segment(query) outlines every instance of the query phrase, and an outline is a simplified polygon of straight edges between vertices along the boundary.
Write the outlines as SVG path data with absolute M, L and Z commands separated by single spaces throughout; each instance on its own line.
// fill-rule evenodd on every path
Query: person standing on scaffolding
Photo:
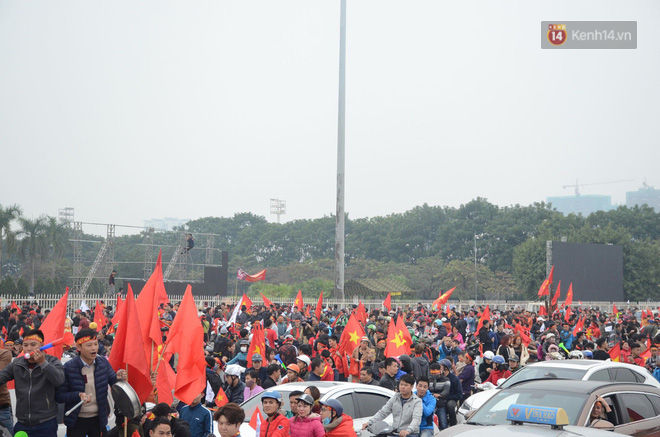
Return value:
M 109 287 L 109 294 L 112 298 L 115 294 L 115 277 L 117 273 L 117 271 L 113 269 L 109 277 L 109 283 L 108 281 Z
M 194 240 L 192 234 L 191 235 L 190 233 L 186 235 L 186 246 L 182 252 L 182 254 L 188 254 L 194 247 Z

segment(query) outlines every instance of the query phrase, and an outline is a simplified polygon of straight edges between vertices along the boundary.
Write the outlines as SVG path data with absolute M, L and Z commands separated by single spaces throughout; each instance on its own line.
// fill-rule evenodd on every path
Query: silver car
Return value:
M 494 389 L 483 391 L 470 396 L 461 406 L 458 411 L 457 419 L 459 423 L 465 423 L 465 417 L 472 410 L 478 409 L 487 401 L 501 390 L 511 387 L 521 382 L 530 380 L 547 379 L 590 380 L 590 381 L 644 383 L 660 388 L 660 384 L 646 368 L 630 364 L 609 361 L 591 360 L 555 360 L 532 363 L 516 372 L 499 386 Z

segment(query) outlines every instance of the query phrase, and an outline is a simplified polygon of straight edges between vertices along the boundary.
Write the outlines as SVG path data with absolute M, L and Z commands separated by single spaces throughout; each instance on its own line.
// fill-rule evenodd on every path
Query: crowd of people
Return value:
M 284 305 L 242 305 L 239 311 L 227 304 L 199 307 L 199 318 L 204 331 L 207 388 L 187 406 L 183 402 L 147 404 L 144 416 L 128 422 L 127 432 L 119 411 L 114 429 L 108 429 L 108 389 L 119 380 L 126 380 L 126 371 L 113 369 L 106 359 L 113 347 L 112 306 L 103 307 L 107 324 L 99 327 L 92 319 L 92 311 L 77 310 L 65 327 L 72 332 L 73 344 L 65 345 L 61 360 L 40 350 L 45 340 L 39 327 L 49 312 L 36 302 L 8 305 L 0 314 L 0 329 L 3 335 L 0 361 L 0 424 L 12 433 L 24 430 L 30 437 L 57 435 L 59 403 L 70 413 L 63 418 L 68 437 L 133 434 L 154 437 L 207 437 L 215 428 L 222 437 L 237 436 L 246 416 L 239 404 L 259 395 L 264 419 L 258 426 L 260 436 L 322 437 L 355 435 L 353 419 L 343 412 L 342 404 L 333 399 L 322 400 L 316 381 L 344 381 L 379 386 L 392 391 L 392 397 L 363 427 L 373 426 L 392 413 L 395 429 L 401 437 L 433 435 L 434 422 L 441 430 L 457 424 L 457 407 L 481 384 L 496 384 L 530 363 L 543 360 L 574 359 L 614 360 L 642 366 L 655 373 L 660 365 L 658 321 L 650 310 L 639 312 L 633 308 L 615 313 L 580 306 L 546 311 L 542 315 L 517 306 L 499 309 L 480 306 L 461 311 L 450 304 L 436 309 L 425 303 L 390 311 L 354 305 L 348 308 L 328 307 L 317 310 Z M 177 304 L 163 304 L 159 310 L 164 336 L 177 314 Z M 263 327 L 266 349 L 260 353 L 248 354 L 255 326 Z M 14 382 L 16 393 L 16 417 L 14 421 L 6 384 Z M 292 382 L 305 384 L 305 391 L 286 391 L 281 387 Z M 345 329 L 357 319 L 362 335 L 353 339 L 354 330 Z M 404 325 L 406 332 L 393 337 L 393 328 Z M 402 353 L 392 354 L 393 342 Z M 288 410 L 281 391 L 288 394 Z

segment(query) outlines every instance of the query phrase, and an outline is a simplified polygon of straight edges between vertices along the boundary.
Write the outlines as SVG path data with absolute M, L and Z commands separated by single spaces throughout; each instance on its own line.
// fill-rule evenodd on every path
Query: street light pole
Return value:
M 345 214 L 344 205 L 345 189 L 344 185 L 345 181 L 345 74 L 346 30 L 346 0 L 341 0 L 340 19 L 340 40 L 339 65 L 338 120 L 337 155 L 337 183 L 336 216 L 335 259 L 335 281 L 334 298 L 342 300 L 345 298 L 344 292 L 345 234 Z
M 478 287 L 477 268 L 477 247 L 476 243 L 477 239 L 477 235 L 475 233 L 474 236 L 474 268 L 475 288 L 475 302 L 477 301 L 478 293 Z

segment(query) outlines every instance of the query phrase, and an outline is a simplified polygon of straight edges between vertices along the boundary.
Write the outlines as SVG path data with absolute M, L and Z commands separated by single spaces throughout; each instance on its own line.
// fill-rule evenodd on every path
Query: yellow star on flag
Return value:
M 398 348 L 400 347 L 408 341 L 403 338 L 403 334 L 401 330 L 399 330 L 398 334 L 397 332 L 394 339 L 389 341 L 395 343 L 396 347 Z
M 350 337 L 350 341 L 355 343 L 357 345 L 359 342 L 360 337 L 357 335 L 357 331 L 352 331 L 354 332 L 349 332 Z

